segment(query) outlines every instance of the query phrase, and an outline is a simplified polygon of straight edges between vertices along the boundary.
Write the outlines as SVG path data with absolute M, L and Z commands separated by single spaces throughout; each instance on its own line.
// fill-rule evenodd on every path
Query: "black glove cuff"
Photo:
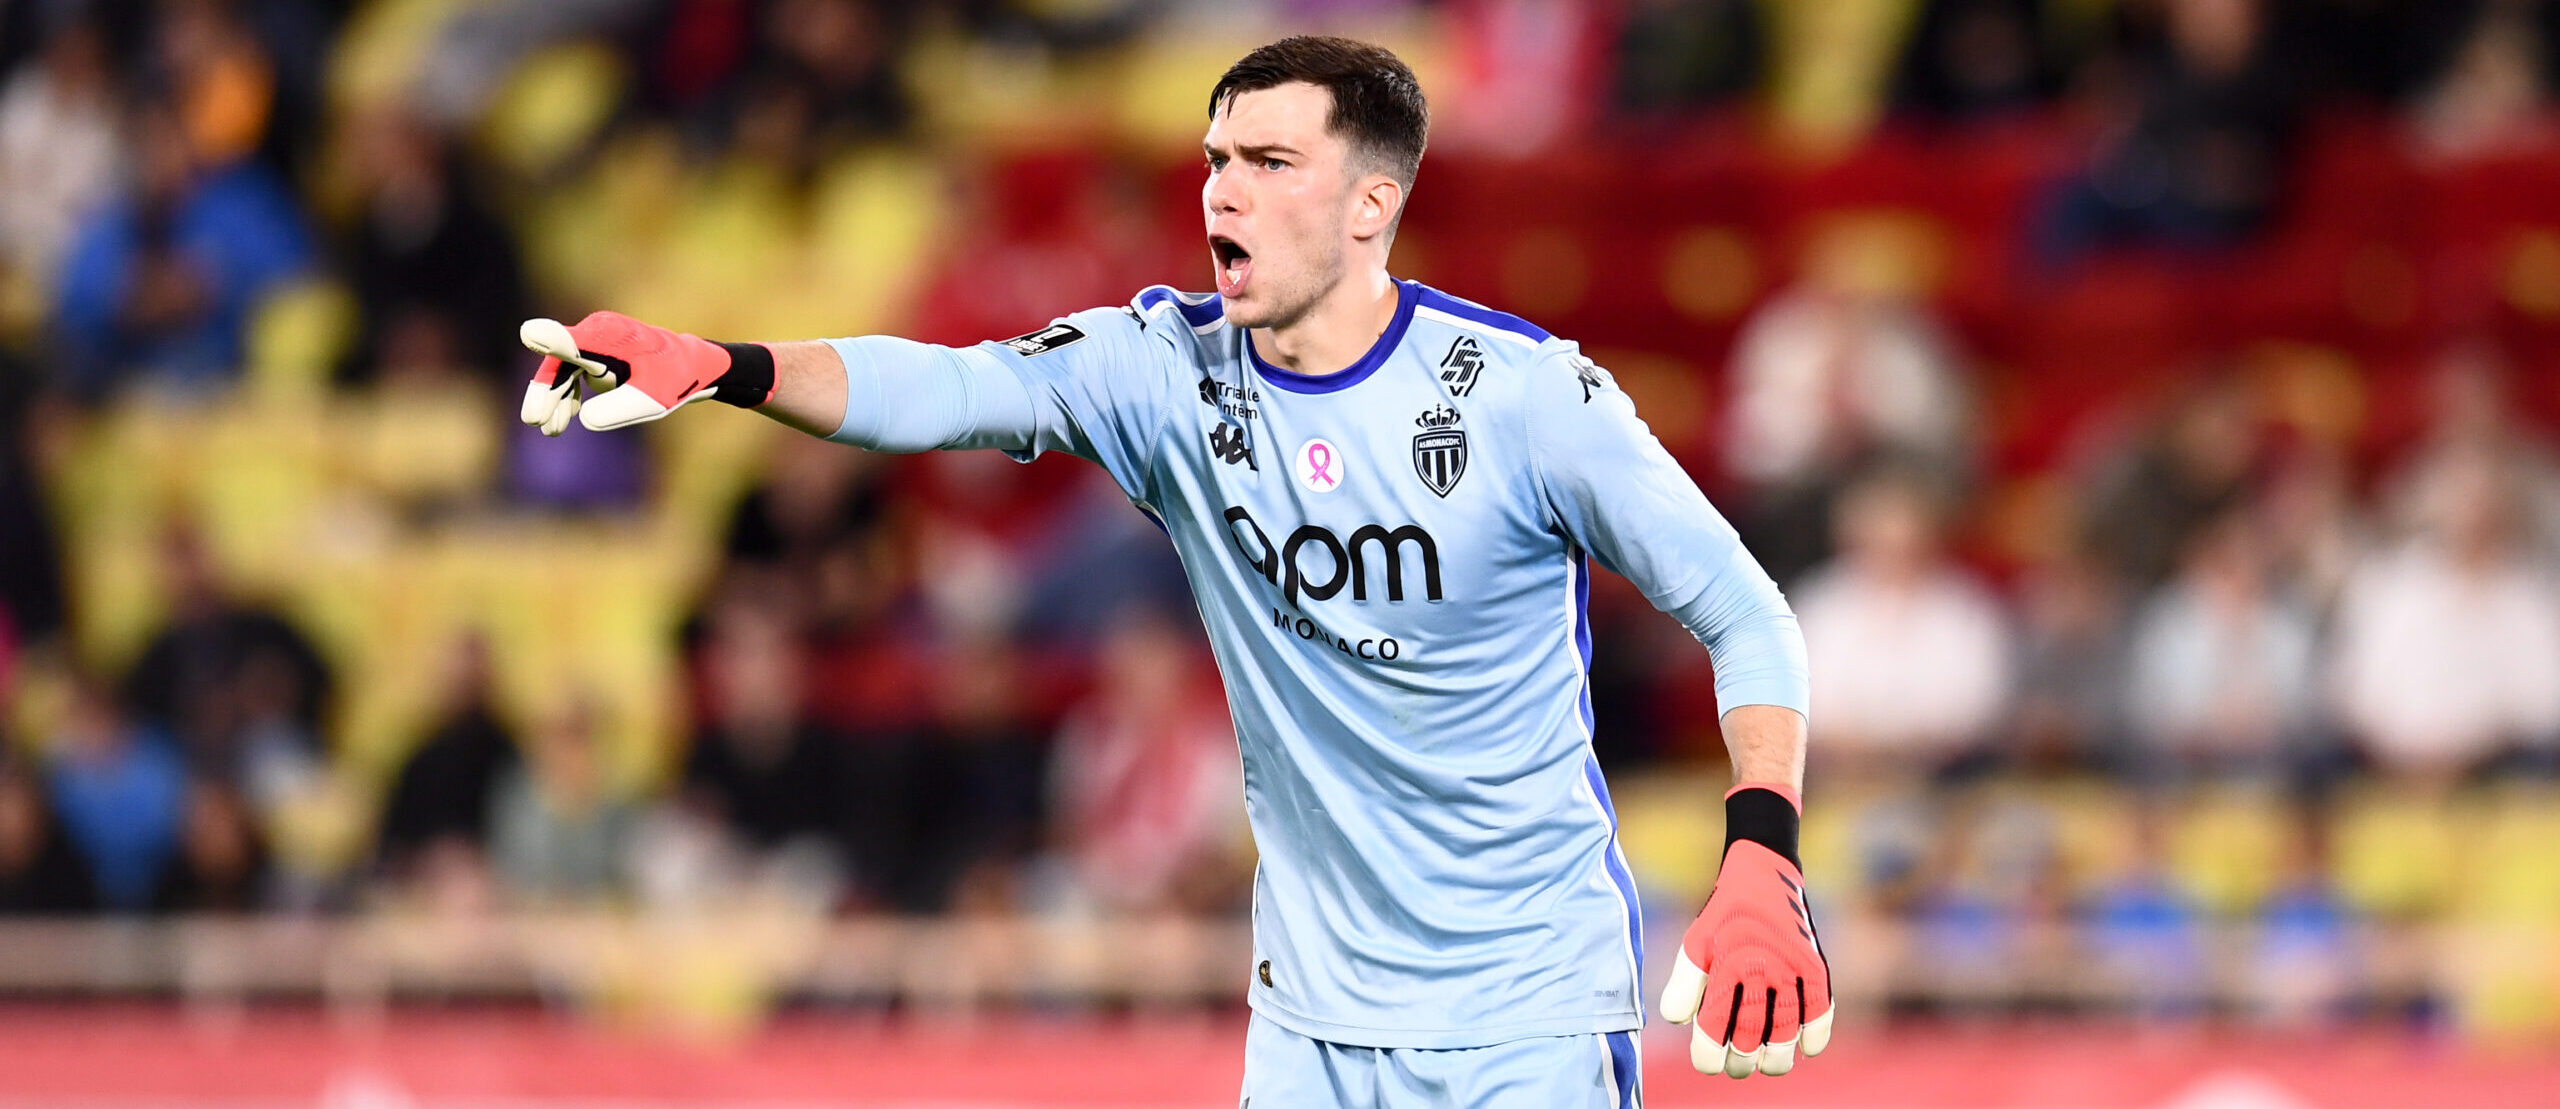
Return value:
M 732 368 L 716 382 L 713 399 L 743 408 L 755 408 L 766 402 L 774 391 L 776 372 L 774 356 L 769 348 L 759 343 L 736 343 L 722 342 L 716 344 L 729 353 Z
M 1737 790 L 1726 798 L 1725 847 L 1728 852 L 1735 841 L 1746 840 L 1757 843 L 1776 853 L 1801 870 L 1798 846 L 1801 818 L 1794 804 L 1784 796 L 1772 790 L 1754 787 Z

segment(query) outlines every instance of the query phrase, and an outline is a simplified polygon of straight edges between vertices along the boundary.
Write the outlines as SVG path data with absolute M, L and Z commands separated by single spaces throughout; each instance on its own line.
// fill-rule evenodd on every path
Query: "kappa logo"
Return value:
M 1042 329 L 1003 341 L 1003 345 L 1025 356 L 1034 356 L 1056 350 L 1084 339 L 1087 335 L 1079 329 L 1066 323 L 1055 323 Z
M 1453 396 L 1463 397 L 1469 395 L 1477 380 L 1483 365 L 1482 350 L 1471 336 L 1459 336 L 1439 364 L 1441 380 L 1449 385 Z
M 1578 381 L 1583 388 L 1583 403 L 1589 403 L 1595 390 L 1607 388 L 1611 383 L 1608 375 L 1593 362 L 1586 358 L 1575 357 L 1574 362 Z
M 1456 410 L 1444 404 L 1425 411 L 1414 422 L 1425 430 L 1413 438 L 1412 451 L 1417 475 L 1436 495 L 1445 498 L 1464 475 L 1469 452 L 1465 430 L 1457 426 L 1461 417 Z
M 1241 462 L 1250 470 L 1258 472 L 1258 466 L 1251 441 L 1243 430 L 1221 422 L 1209 434 L 1210 453 L 1212 458 L 1230 465 Z

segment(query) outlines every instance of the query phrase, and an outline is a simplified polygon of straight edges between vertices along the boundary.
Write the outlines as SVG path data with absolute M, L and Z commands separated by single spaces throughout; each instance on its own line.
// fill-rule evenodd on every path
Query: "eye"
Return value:
M 1206 159 L 1208 169 L 1212 172 L 1222 169 L 1228 160 L 1222 155 L 1209 155 Z
M 1287 168 L 1288 163 L 1278 158 L 1265 158 L 1262 163 L 1263 168 L 1274 172 Z

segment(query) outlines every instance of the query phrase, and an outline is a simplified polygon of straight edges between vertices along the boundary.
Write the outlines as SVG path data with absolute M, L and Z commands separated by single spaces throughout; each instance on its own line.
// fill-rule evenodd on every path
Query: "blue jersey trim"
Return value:
M 1319 375 L 1301 374 L 1272 366 L 1260 358 L 1247 333 L 1244 344 L 1249 360 L 1257 372 L 1267 383 L 1286 391 L 1304 394 L 1319 394 L 1336 392 L 1356 385 L 1377 371 L 1400 345 L 1421 295 L 1428 292 L 1412 281 L 1398 281 L 1399 301 L 1395 315 L 1386 329 L 1361 359 L 1339 372 Z
M 1603 849 L 1604 870 L 1622 897 L 1626 911 L 1627 937 L 1636 971 L 1640 976 L 1643 963 L 1643 935 L 1637 891 L 1631 874 L 1619 857 L 1617 816 L 1596 756 L 1586 756 L 1585 777 L 1607 815 L 1609 823 L 1609 838 Z M 1636 1000 L 1640 1014 L 1643 1002 L 1640 995 Z M 1640 991 L 1641 979 L 1633 985 Z
M 1634 1036 L 1626 1031 L 1603 1034 L 1612 1065 L 1616 1096 L 1612 1104 L 1615 1109 L 1638 1109 L 1639 1103 L 1638 1095 L 1640 1072 L 1640 1063 Z
M 1586 735 L 1596 735 L 1596 720 L 1590 695 L 1589 675 L 1592 667 L 1593 647 L 1589 612 L 1590 576 L 1588 556 L 1577 547 L 1572 553 L 1575 593 L 1574 637 L 1584 679 L 1579 697 L 1579 708 Z
M 1490 327 L 1518 334 L 1540 343 L 1552 338 L 1551 333 L 1519 317 L 1464 300 L 1425 286 L 1416 285 L 1422 304 L 1457 317 Z
M 1187 295 L 1159 285 L 1142 291 L 1138 299 L 1140 306 L 1150 308 L 1159 303 L 1168 304 L 1174 307 L 1188 325 L 1194 328 L 1204 327 L 1223 318 L 1223 301 L 1217 294 L 1199 294 L 1206 298 L 1199 301 L 1192 301 Z

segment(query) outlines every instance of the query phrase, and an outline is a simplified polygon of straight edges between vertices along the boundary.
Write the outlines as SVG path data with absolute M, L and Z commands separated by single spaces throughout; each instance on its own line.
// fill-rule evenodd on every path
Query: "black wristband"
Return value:
M 731 369 L 716 382 L 713 399 L 743 408 L 755 408 L 766 402 L 774 390 L 776 373 L 775 362 L 771 349 L 760 343 L 736 343 L 722 342 L 716 344 L 729 353 L 731 360 Z
M 1746 840 L 1760 844 L 1779 855 L 1801 870 L 1798 846 L 1801 817 L 1793 803 L 1774 790 L 1753 787 L 1737 790 L 1726 798 L 1725 847 L 1728 852 L 1735 841 Z

